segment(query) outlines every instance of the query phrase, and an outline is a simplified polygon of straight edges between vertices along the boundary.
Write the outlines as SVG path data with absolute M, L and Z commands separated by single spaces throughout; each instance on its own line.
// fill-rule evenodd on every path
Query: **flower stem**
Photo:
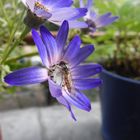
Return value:
M 5 62 L 9 56 L 13 51 L 19 44 L 22 39 L 29 33 L 30 29 L 26 26 L 24 30 L 21 34 L 19 38 L 20 39 L 18 39 L 14 42 L 13 46 L 9 48 L 3 56 L 1 63 L 2 64 L 6 63 Z
M 34 53 L 29 53 L 24 55 L 20 55 L 20 56 L 9 59 L 6 61 L 5 62 L 5 63 L 9 63 L 23 58 L 26 57 L 30 57 L 34 56 L 38 54 L 38 52 L 32 52 Z
M 2 16 L 3 14 L 7 23 L 9 22 L 7 14 L 5 10 L 3 1 L 0 1 L 0 6 L 2 14 Z

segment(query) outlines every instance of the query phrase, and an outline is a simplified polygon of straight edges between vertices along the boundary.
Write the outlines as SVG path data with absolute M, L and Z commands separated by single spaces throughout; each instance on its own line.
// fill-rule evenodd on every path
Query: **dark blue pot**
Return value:
M 105 140 L 140 140 L 140 82 L 127 78 L 118 75 L 113 73 L 111 73 L 105 70 L 101 73 L 101 77 L 103 80 L 103 84 L 101 88 L 101 97 L 102 117 L 102 132 L 104 139 Z

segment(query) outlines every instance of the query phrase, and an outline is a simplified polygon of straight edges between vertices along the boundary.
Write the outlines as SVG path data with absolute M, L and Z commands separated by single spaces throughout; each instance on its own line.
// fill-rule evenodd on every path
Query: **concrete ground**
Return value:
M 76 122 L 73 121 L 69 113 L 65 107 L 56 105 L 54 106 L 48 107 L 34 108 L 10 111 L 2 112 L 0 114 L 0 123 L 2 131 L 3 139 L 4 140 L 102 140 L 101 131 L 100 133 L 101 120 L 100 107 L 99 102 L 94 102 L 96 103 L 92 103 L 92 111 L 88 113 L 89 112 L 82 111 L 76 108 L 74 108 L 74 112 L 78 121 Z

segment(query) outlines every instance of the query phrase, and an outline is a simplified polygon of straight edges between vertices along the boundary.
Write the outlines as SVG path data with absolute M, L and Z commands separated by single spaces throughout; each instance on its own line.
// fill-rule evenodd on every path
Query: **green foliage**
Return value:
M 116 28 L 118 30 L 126 30 L 139 32 L 140 30 L 140 26 L 138 26 L 140 22 L 140 15 L 139 17 L 140 9 L 140 1 L 138 0 L 116 0 L 118 1 L 112 0 L 94 0 L 93 10 L 94 10 L 100 14 L 102 14 L 108 12 L 112 12 L 114 16 L 115 15 L 118 15 L 120 17 L 118 21 L 114 25 L 109 28 L 108 26 L 107 29 L 108 30 L 115 30 L 112 27 Z
M 3 30 L 0 30 L 0 42 L 5 43 L 10 42 L 13 38 L 13 36 L 18 35 L 18 34 L 23 27 L 22 21 L 23 23 L 24 10 L 20 1 L 14 0 L 11 1 L 7 0 L 1 0 L 0 3 L 0 28 Z
M 129 0 L 119 0 L 115 1 L 107 0 L 101 1 L 103 0 L 95 0 L 94 10 L 101 14 L 108 12 L 112 12 L 114 14 L 112 15 L 117 15 L 119 16 L 119 20 L 108 27 L 102 29 L 105 33 L 104 35 L 98 36 L 96 39 L 95 36 L 89 37 L 91 36 L 87 35 L 86 36 L 82 34 L 82 38 L 85 44 L 86 43 L 91 43 L 95 44 L 96 51 L 95 52 L 89 59 L 91 60 L 95 59 L 96 61 L 100 61 L 107 68 L 117 72 L 117 73 L 130 77 L 136 77 L 136 78 L 140 77 L 140 33 L 140 14 L 139 16 L 140 10 L 140 1 L 138 0 L 133 0 L 135 1 Z M 98 11 L 96 10 L 99 9 Z
M 3 58 L 9 53 L 8 51 L 12 50 L 14 46 L 14 45 L 19 37 L 25 25 L 24 25 L 23 21 L 25 14 L 25 10 L 23 5 L 21 2 L 21 0 L 0 0 L 0 38 L 0 45 L 1 43 L 0 52 L 0 79 L 1 77 L 0 84 L 0 96 L 3 92 L 12 93 L 15 91 L 15 87 L 7 88 L 4 82 L 3 81 L 3 77 L 8 73 L 9 73 L 11 68 L 14 69 L 18 66 L 24 66 L 20 62 L 15 65 L 14 65 L 14 62 L 6 63 L 2 63 Z M 21 53 L 23 54 L 22 50 L 20 47 L 16 47 L 18 48 L 8 57 L 9 61 L 11 58 L 21 54 Z M 13 64 L 14 66 L 14 68 L 12 68 L 12 66 Z

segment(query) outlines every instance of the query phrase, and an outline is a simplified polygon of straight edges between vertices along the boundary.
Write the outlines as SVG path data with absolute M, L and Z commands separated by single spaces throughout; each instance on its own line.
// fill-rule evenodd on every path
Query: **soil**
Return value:
M 106 69 L 113 72 L 118 74 L 122 76 L 123 76 L 137 80 L 140 80 L 140 59 L 126 60 L 120 59 L 122 60 L 117 59 L 117 61 L 113 59 L 112 60 L 106 61 L 103 63 L 102 64 L 104 67 Z

